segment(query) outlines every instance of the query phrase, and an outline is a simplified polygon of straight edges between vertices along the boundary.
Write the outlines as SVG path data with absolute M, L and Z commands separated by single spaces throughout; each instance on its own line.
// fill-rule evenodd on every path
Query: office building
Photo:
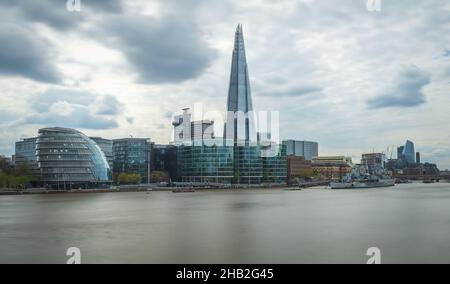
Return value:
M 113 140 L 113 169 L 114 175 L 118 175 L 122 173 L 133 174 L 139 174 L 141 178 L 141 183 L 148 183 L 151 175 L 151 153 L 153 144 L 149 138 L 126 138 L 122 139 L 117 139 Z
M 318 144 L 317 142 L 305 141 L 287 140 L 282 142 L 287 147 L 286 151 L 288 156 L 295 156 L 304 157 L 306 161 L 307 160 L 311 160 L 314 158 L 319 156 L 318 149 Z
M 15 143 L 15 147 L 14 164 L 19 167 L 24 164 L 27 164 L 31 171 L 31 174 L 36 177 L 40 176 L 40 172 L 38 166 L 37 158 L 36 153 L 36 143 L 37 137 L 31 138 L 25 138 Z
M 111 182 L 111 172 L 105 156 L 98 145 L 91 139 L 82 133 L 76 130 L 56 127 L 57 128 L 44 128 L 39 130 L 39 135 L 36 141 L 36 152 L 38 165 L 41 173 L 41 181 L 43 184 L 53 188 L 64 189 L 105 186 Z
M 152 150 L 152 171 L 158 171 L 167 173 L 169 176 L 171 181 L 174 182 L 179 180 L 178 168 L 177 164 L 178 158 L 177 159 L 178 150 L 176 146 L 172 145 L 154 145 Z
M 207 146 L 201 145 L 197 146 L 193 145 L 182 145 L 178 147 L 179 169 L 180 177 L 182 182 L 199 183 L 212 183 L 231 184 L 234 179 L 234 166 L 233 168 L 234 147 L 230 146 Z
M 402 157 L 406 162 L 410 164 L 414 164 L 415 162 L 415 153 L 416 155 L 414 144 L 412 141 L 408 140 L 407 140 L 402 153 Z
M 353 167 L 352 159 L 350 157 L 340 156 L 328 156 L 326 157 L 319 157 L 313 158 L 312 162 L 312 166 L 313 174 L 321 179 L 335 181 L 341 181 L 342 177 L 351 172 Z
M 386 155 L 382 153 L 370 153 L 368 154 L 362 154 L 361 163 L 361 165 L 365 167 L 368 171 L 368 172 L 373 174 L 382 169 L 385 169 L 386 165 Z
M 294 183 L 297 178 L 309 178 L 313 176 L 312 166 L 312 162 L 308 160 L 307 160 L 302 156 L 296 156 L 290 155 L 292 156 L 287 156 L 287 180 L 289 184 L 290 184 Z
M 262 182 L 265 183 L 286 183 L 287 171 L 287 164 L 286 145 L 278 145 L 274 144 L 267 147 L 274 147 L 278 148 L 277 150 L 277 154 L 273 156 L 271 155 L 266 157 L 262 155 L 262 169 L 263 173 Z M 263 146 L 261 150 L 265 150 Z

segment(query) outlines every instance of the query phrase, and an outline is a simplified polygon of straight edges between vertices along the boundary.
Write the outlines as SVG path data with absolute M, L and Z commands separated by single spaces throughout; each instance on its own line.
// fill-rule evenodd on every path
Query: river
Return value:
M 321 188 L 308 189 L 300 191 L 274 190 L 225 191 L 201 191 L 193 193 L 175 193 L 167 192 L 137 193 L 58 194 L 11 196 L 0 196 L 0 263 L 65 263 L 69 257 L 65 253 L 70 246 L 80 248 L 82 263 L 366 263 L 369 257 L 365 255 L 368 248 L 377 246 L 381 251 L 381 263 L 450 263 L 450 183 L 428 184 L 401 184 L 393 188 L 366 190 L 344 190 L 334 191 Z

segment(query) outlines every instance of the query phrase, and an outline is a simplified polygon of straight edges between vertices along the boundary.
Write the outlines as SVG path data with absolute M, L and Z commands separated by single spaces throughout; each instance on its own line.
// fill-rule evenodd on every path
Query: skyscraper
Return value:
M 245 47 L 244 42 L 242 25 L 239 24 L 236 29 L 234 47 L 232 59 L 227 106 L 227 139 L 232 139 L 232 136 L 235 144 L 239 142 L 247 144 L 250 142 L 256 142 L 257 138 L 255 126 L 255 120 L 253 110 L 253 106 L 250 87 L 248 67 L 246 59 Z
M 246 57 L 242 25 L 238 24 L 235 34 L 234 46 L 232 58 L 227 105 L 226 138 L 234 142 L 234 157 L 233 161 L 234 167 L 234 182 L 247 184 L 260 183 L 263 176 L 263 168 L 260 148 L 257 145 L 257 135 L 255 127 L 255 120 L 250 85 L 248 67 Z
M 403 150 L 402 155 L 406 161 L 406 162 L 411 164 L 415 163 L 415 149 L 413 141 L 407 140 Z

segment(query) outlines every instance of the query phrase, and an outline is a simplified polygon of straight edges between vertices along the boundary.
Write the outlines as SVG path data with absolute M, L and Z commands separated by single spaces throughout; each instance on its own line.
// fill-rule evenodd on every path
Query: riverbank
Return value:
M 236 187 L 196 187 L 195 188 L 189 187 L 147 187 L 127 188 L 105 189 L 89 189 L 67 190 L 58 190 L 36 189 L 26 190 L 0 189 L 0 196 L 5 195 L 26 195 L 49 194 L 79 194 L 81 193 L 85 194 L 94 193 L 109 193 L 132 192 L 145 192 L 149 193 L 155 191 L 163 192 L 165 191 L 169 192 L 176 191 L 189 190 L 194 189 L 194 191 L 222 191 L 226 190 L 230 191 L 235 190 L 243 190 L 241 191 L 250 190 L 260 189 L 267 190 L 299 190 L 299 187 L 279 186 L 270 186 L 272 187 L 258 186 L 253 187 L 249 186 L 241 187 Z

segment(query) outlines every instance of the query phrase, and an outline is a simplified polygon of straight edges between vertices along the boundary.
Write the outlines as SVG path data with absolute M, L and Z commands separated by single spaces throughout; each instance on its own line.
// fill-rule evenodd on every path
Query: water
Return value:
M 381 249 L 383 263 L 450 263 L 450 184 L 406 184 L 387 189 L 334 191 L 322 189 L 311 189 L 300 191 L 267 190 L 257 191 L 233 191 L 182 193 L 174 194 L 170 192 L 44 195 L 14 196 L 0 196 L 0 263 L 63 263 L 67 262 L 66 250 L 70 247 L 78 247 L 82 251 L 82 263 L 365 263 L 368 258 L 365 253 L 369 247 L 375 246 Z

